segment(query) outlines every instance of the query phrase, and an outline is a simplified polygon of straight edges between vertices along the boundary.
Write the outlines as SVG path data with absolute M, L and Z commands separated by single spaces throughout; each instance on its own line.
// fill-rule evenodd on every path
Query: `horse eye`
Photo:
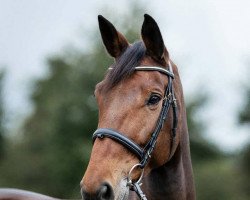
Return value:
M 147 103 L 147 105 L 155 105 L 161 100 L 161 96 L 154 94 L 152 94 L 149 99 Z

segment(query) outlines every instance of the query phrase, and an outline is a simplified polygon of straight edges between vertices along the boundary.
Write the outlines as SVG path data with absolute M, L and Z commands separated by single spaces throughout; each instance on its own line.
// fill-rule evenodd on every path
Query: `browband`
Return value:
M 134 68 L 138 71 L 158 71 L 173 78 L 174 78 L 174 74 L 168 70 L 160 67 L 154 66 L 138 66 Z
M 134 70 L 139 71 L 157 71 L 162 73 L 166 75 L 172 77 L 170 78 L 174 78 L 174 76 L 173 72 L 170 71 L 161 67 L 155 66 L 138 66 L 134 68 L 136 69 Z M 110 70 L 114 68 L 110 67 L 108 69 Z M 169 66 L 171 66 L 171 64 L 169 61 Z

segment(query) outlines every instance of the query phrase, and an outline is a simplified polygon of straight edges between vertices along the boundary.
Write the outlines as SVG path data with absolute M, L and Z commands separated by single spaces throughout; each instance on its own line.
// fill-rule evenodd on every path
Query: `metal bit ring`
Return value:
M 139 163 L 137 164 L 135 164 L 130 170 L 128 174 L 128 183 L 132 184 L 137 183 L 139 184 L 141 182 L 144 172 L 144 168 L 142 169 L 140 168 L 141 164 Z M 134 182 L 132 181 L 132 177 L 131 176 L 134 169 L 137 168 L 137 167 L 141 169 L 141 173 L 140 176 L 138 180 Z

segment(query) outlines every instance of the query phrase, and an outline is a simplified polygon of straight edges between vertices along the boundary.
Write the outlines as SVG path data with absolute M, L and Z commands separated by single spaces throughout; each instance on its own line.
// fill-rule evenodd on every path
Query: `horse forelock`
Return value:
M 108 71 L 106 78 L 106 83 L 107 88 L 111 88 L 118 84 L 120 82 L 128 77 L 135 71 L 135 67 L 139 65 L 144 56 L 146 52 L 146 49 L 144 44 L 142 41 L 138 41 L 128 47 L 120 57 L 116 59 L 115 63 L 110 67 L 113 69 Z

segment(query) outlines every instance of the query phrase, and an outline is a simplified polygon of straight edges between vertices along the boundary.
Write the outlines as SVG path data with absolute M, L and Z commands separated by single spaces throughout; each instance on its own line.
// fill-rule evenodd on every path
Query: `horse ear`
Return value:
M 99 28 L 100 30 L 103 42 L 108 52 L 112 57 L 116 58 L 120 56 L 123 51 L 127 48 L 129 44 L 125 37 L 120 33 L 116 30 L 112 23 L 111 23 L 101 15 L 98 15 Z
M 153 58 L 159 61 L 163 61 L 161 60 L 165 58 L 164 57 L 165 53 L 167 53 L 161 33 L 159 28 L 156 22 L 152 17 L 147 14 L 144 15 L 144 20 L 141 31 L 142 38 L 147 50 L 147 54 Z

